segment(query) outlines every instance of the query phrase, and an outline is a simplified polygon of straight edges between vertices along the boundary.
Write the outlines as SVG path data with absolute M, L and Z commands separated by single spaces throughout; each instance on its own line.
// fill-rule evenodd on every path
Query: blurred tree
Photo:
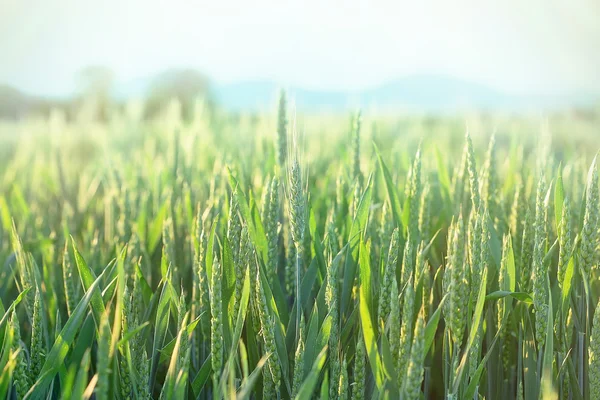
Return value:
M 107 67 L 101 66 L 90 66 L 83 69 L 78 73 L 77 80 L 77 84 L 79 88 L 79 100 L 81 108 L 80 112 L 87 118 L 104 120 L 108 117 L 112 101 L 111 95 L 115 79 L 115 75 L 113 71 Z
M 177 100 L 181 106 L 182 117 L 186 119 L 192 117 L 197 100 L 202 99 L 208 104 L 212 103 L 212 97 L 210 85 L 208 78 L 196 70 L 190 69 L 173 69 L 160 74 L 153 82 L 150 87 L 146 104 L 146 116 L 152 116 L 165 109 L 173 100 Z
M 16 118 L 30 111 L 34 102 L 32 98 L 12 87 L 5 85 L 0 85 L 0 118 Z

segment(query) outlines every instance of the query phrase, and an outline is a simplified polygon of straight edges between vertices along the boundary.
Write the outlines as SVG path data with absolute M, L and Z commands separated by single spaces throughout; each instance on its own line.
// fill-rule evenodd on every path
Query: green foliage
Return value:
M 600 396 L 598 365 L 600 297 L 597 163 L 587 151 L 599 140 L 587 139 L 586 146 L 563 139 L 560 147 L 519 134 L 532 127 L 518 116 L 509 121 L 516 134 L 497 133 L 492 140 L 474 130 L 465 139 L 463 125 L 449 117 L 420 120 L 418 130 L 412 129 L 413 120 L 377 116 L 366 125 L 357 113 L 349 130 L 344 118 L 306 116 L 305 136 L 300 140 L 288 122 L 286 97 L 281 92 L 277 118 L 192 114 L 182 118 L 175 106 L 168 115 L 152 120 L 130 119 L 113 110 L 105 121 L 65 121 L 65 135 L 48 135 L 49 121 L 21 122 L 31 136 L 14 140 L 15 154 L 0 163 L 0 397 L 36 399 L 68 398 L 125 399 L 294 398 L 521 399 L 594 399 Z M 85 164 L 71 156 L 72 148 L 82 140 L 94 148 Z M 313 133 L 327 132 L 327 142 Z

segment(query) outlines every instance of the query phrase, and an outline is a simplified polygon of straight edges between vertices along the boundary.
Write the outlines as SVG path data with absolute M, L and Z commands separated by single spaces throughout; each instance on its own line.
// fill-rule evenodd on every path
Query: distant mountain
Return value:
M 316 110 L 314 109 L 337 110 L 356 107 L 399 108 L 426 110 L 443 110 L 466 106 L 481 108 L 493 107 L 510 103 L 509 97 L 484 86 L 458 80 L 438 77 L 418 76 L 392 82 L 362 91 L 332 91 L 310 90 L 294 87 L 287 89 L 299 109 Z M 272 105 L 278 86 L 274 83 L 267 81 L 263 82 L 250 82 L 216 86 L 215 91 L 219 103 L 236 109 L 261 108 Z
M 67 98 L 48 98 L 37 96 L 23 92 L 11 86 L 0 84 L 0 119 L 19 119 L 34 114 L 47 114 L 52 108 L 72 109 L 75 100 Z
M 0 84 L 0 118 L 15 118 L 23 115 L 36 107 L 40 103 L 37 99 L 25 94 L 14 88 L 9 86 Z
M 310 112 L 344 112 L 360 107 L 367 110 L 386 111 L 402 110 L 419 112 L 450 113 L 467 110 L 502 111 L 518 112 L 529 111 L 549 111 L 573 108 L 597 107 L 600 103 L 600 93 L 590 92 L 578 92 L 517 96 L 507 94 L 484 85 L 465 80 L 445 76 L 431 75 L 414 75 L 382 84 L 368 89 L 355 91 L 306 89 L 301 87 L 286 87 L 290 101 L 294 103 L 299 110 Z M 193 82 L 205 82 L 197 89 L 208 93 L 215 102 L 224 108 L 237 111 L 247 110 L 251 111 L 274 110 L 280 84 L 273 81 L 251 81 L 226 84 L 217 82 L 203 81 L 203 76 L 199 74 Z M 0 117 L 16 118 L 33 111 L 46 110 L 54 106 L 66 106 L 71 99 L 46 99 L 23 93 L 13 88 L 0 84 Z M 156 88 L 165 83 L 165 74 L 152 77 L 145 77 L 130 81 L 116 82 L 112 94 L 118 102 L 133 98 L 149 98 L 156 93 Z M 189 96 L 200 86 L 190 84 L 177 85 L 178 94 L 182 90 Z M 171 75 L 183 72 L 190 72 L 187 70 L 175 70 Z M 189 78 L 190 73 L 182 75 L 184 80 Z
M 512 96 L 483 85 L 450 77 L 430 75 L 417 75 L 393 81 L 361 91 L 338 91 L 310 90 L 296 87 L 286 88 L 299 109 L 310 111 L 339 111 L 359 107 L 386 110 L 402 109 L 412 111 L 439 112 L 453 112 L 461 110 L 547 110 L 595 105 L 600 101 L 600 93 L 574 93 L 532 96 Z M 256 81 L 230 84 L 215 85 L 214 90 L 217 102 L 226 107 L 238 110 L 272 108 L 275 101 L 278 85 L 270 81 Z

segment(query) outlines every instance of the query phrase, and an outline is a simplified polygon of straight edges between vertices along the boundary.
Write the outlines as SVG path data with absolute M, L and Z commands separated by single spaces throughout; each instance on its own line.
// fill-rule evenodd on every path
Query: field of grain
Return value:
M 539 119 L 520 116 L 450 118 L 382 115 L 357 112 L 349 116 L 297 115 L 282 95 L 273 112 L 249 115 L 227 113 L 199 104 L 191 118 L 183 119 L 176 102 L 162 114 L 145 121 L 135 109 L 115 109 L 102 120 L 66 117 L 58 111 L 47 117 L 0 124 L 0 398 L 21 399 L 250 399 L 600 399 L 599 215 L 600 207 L 596 152 L 600 149 L 599 116 L 562 115 Z

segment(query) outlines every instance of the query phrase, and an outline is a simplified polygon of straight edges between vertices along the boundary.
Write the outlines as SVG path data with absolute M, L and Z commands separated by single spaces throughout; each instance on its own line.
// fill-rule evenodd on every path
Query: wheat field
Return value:
M 198 104 L 192 117 L 183 119 L 177 104 L 149 121 L 132 110 L 114 110 L 103 120 L 68 118 L 60 114 L 0 125 L 0 398 L 19 399 L 313 399 L 600 399 L 600 317 L 599 252 L 598 120 L 564 115 L 541 120 L 516 116 L 469 118 L 433 118 L 354 113 L 350 116 L 296 114 L 283 95 L 270 113 L 230 114 Z

